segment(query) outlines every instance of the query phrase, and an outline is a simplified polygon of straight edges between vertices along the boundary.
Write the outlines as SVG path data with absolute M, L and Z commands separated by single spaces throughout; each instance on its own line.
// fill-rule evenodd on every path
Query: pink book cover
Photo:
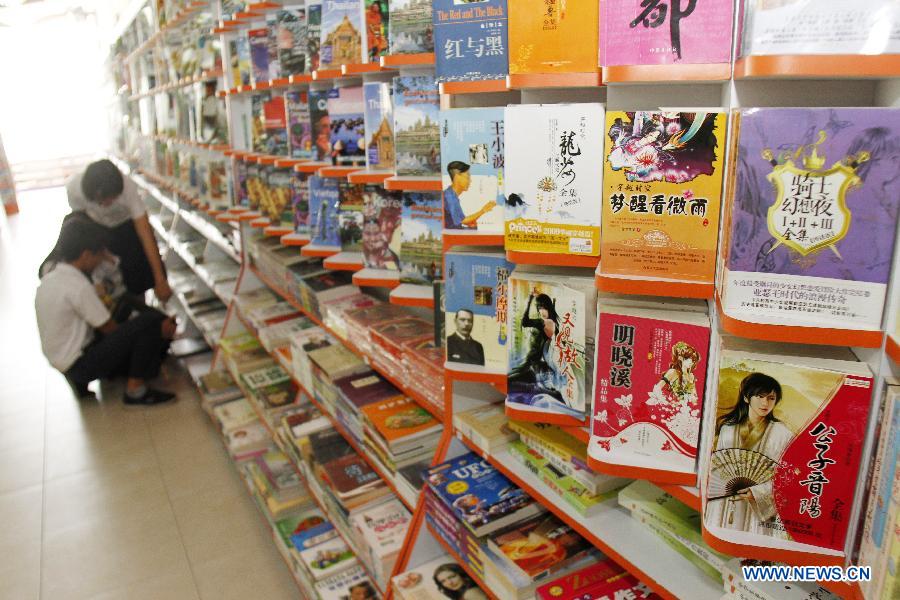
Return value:
M 596 383 L 589 454 L 592 466 L 600 471 L 660 481 L 694 483 L 698 445 L 707 366 L 710 331 L 705 315 L 686 319 L 695 323 L 677 322 L 649 316 L 604 312 L 599 315 L 597 340 Z
M 734 0 L 728 0 L 602 0 L 601 5 L 600 28 L 600 59 L 603 66 L 715 63 L 727 63 L 731 59 Z

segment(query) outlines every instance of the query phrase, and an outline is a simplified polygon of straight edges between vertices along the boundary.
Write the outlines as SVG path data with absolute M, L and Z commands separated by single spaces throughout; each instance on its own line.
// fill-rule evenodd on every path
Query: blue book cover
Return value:
M 504 230 L 504 214 L 505 198 L 503 194 L 504 148 L 504 108 L 443 109 L 440 113 L 441 143 L 441 167 L 444 191 L 444 229 L 476 229 L 483 232 L 501 234 Z
M 393 79 L 394 124 L 396 163 L 396 172 L 398 176 L 438 176 L 440 171 L 440 130 L 439 126 L 440 96 L 435 78 L 429 76 L 398 76 Z
M 320 68 L 324 69 L 340 67 L 340 65 L 362 63 L 364 52 L 363 47 L 362 0 L 322 0 L 322 16 L 320 38 L 321 42 L 319 56 Z
M 308 94 L 309 108 L 309 115 L 311 126 L 311 132 L 313 159 L 317 161 L 323 161 L 330 159 L 331 149 L 331 127 L 328 110 L 328 90 L 310 90 Z
M 330 123 L 330 139 L 333 163 L 337 165 L 363 165 L 365 161 L 364 147 L 365 143 L 363 91 L 362 86 L 334 88 L 328 91 L 327 107 Z
M 325 542 L 339 535 L 331 523 L 321 518 L 312 517 L 300 523 L 291 536 L 291 542 L 298 551 L 302 551 Z
M 508 50 L 508 17 L 506 0 L 433 0 L 433 20 L 437 78 L 439 82 L 485 80 L 505 78 L 509 71 Z
M 248 36 L 253 82 L 257 83 L 269 80 L 269 37 L 267 28 L 253 29 L 248 31 Z
M 294 172 L 292 179 L 292 203 L 294 219 L 294 229 L 297 234 L 309 234 L 309 176 Z
M 492 372 L 507 373 L 507 336 L 506 311 L 508 278 L 515 265 L 506 260 L 505 255 L 501 253 L 448 252 L 444 257 L 445 275 L 445 312 L 447 360 L 450 362 L 481 366 Z
M 311 243 L 315 245 L 336 247 L 340 247 L 340 237 L 338 216 L 339 204 L 339 191 L 337 179 L 314 176 L 309 176 L 310 197 L 309 202 L 309 223 Z
M 234 86 L 251 85 L 251 65 L 252 63 L 248 36 L 244 35 L 236 35 L 234 44 L 235 56 L 232 57 L 233 66 L 235 66 L 239 75 L 240 79 L 235 78 Z
M 538 510 L 532 499 L 489 463 L 472 452 L 463 455 L 426 470 L 425 478 L 435 495 L 465 524 L 478 536 L 487 534 L 500 528 L 509 522 L 527 517 L 520 510 L 530 506 L 529 516 Z
M 426 285 L 430 285 L 435 279 L 439 278 L 442 271 L 442 236 L 441 197 L 440 193 L 404 193 L 401 217 L 401 236 L 400 255 L 401 269 L 400 282 Z
M 432 0 L 391 0 L 389 8 L 389 42 L 391 54 L 414 54 L 434 52 L 433 24 L 432 19 Z
M 364 127 L 366 134 L 365 154 L 367 168 L 374 170 L 394 170 L 394 150 L 392 88 L 390 84 L 383 82 L 368 82 L 363 85 L 364 115 Z

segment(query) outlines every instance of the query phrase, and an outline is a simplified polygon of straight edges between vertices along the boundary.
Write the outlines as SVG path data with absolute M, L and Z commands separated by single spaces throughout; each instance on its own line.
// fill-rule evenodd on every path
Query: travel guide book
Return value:
M 393 116 L 392 85 L 385 82 L 365 82 L 363 86 L 364 116 L 364 130 L 366 134 L 365 151 L 366 167 L 371 170 L 380 170 L 393 171 L 395 161 L 394 152 Z
M 892 164 L 894 149 L 900 145 L 900 110 L 891 108 L 758 108 L 735 110 L 733 124 L 734 164 L 733 199 L 723 228 L 725 248 L 724 271 L 720 289 L 722 307 L 727 316 L 747 321 L 817 327 L 880 330 L 896 237 L 897 215 L 900 204 L 900 181 Z
M 349 183 L 345 180 L 338 180 L 339 198 L 338 217 L 340 244 L 342 251 L 353 252 L 359 252 L 362 248 L 363 226 L 363 212 L 364 198 L 362 185 Z
M 308 94 L 313 154 L 313 161 L 331 161 L 331 127 L 328 110 L 328 102 L 329 90 L 310 90 Z
M 516 419 L 575 426 L 586 424 L 593 381 L 594 338 L 596 331 L 596 291 L 593 278 L 587 270 L 559 269 L 552 273 L 539 269 L 525 269 L 519 267 L 510 275 L 507 320 L 508 340 L 507 408 L 517 410 Z
M 446 357 L 448 362 L 485 368 L 489 372 L 505 373 L 507 369 L 507 296 L 509 276 L 515 266 L 501 253 L 494 253 L 454 251 L 446 254 L 444 258 L 445 301 L 444 314 L 447 352 Z
M 705 314 L 624 307 L 603 307 L 602 301 L 598 319 L 595 389 L 589 451 L 591 467 L 599 472 L 664 482 L 696 486 L 696 467 L 710 338 L 709 318 Z
M 273 31 L 276 51 L 279 67 L 278 76 L 282 78 L 307 72 L 307 55 L 306 41 L 307 35 L 306 10 L 304 2 L 295 0 L 289 0 L 268 18 L 269 24 Z
M 427 75 L 420 76 L 398 76 L 393 79 L 393 96 L 394 140 L 396 163 L 396 175 L 401 176 L 420 176 L 429 177 L 438 176 L 440 167 L 439 93 L 435 79 Z
M 435 279 L 439 278 L 442 271 L 442 231 L 440 194 L 430 192 L 422 193 L 408 192 L 403 194 L 401 219 L 400 274 L 401 282 L 430 285 Z
M 312 160 L 316 157 L 313 149 L 312 128 L 309 106 L 309 97 L 307 91 L 297 90 L 292 90 L 285 93 L 285 104 L 287 119 L 289 154 L 291 158 Z
M 506 199 L 503 193 L 504 153 L 504 109 L 500 107 L 444 110 L 440 111 L 440 148 L 444 209 L 444 228 L 452 230 L 474 230 L 487 233 L 503 233 L 503 218 Z
M 508 16 L 506 0 L 481 0 L 477 2 L 462 2 L 458 0 L 433 0 L 434 46 L 436 50 L 436 75 L 440 82 L 504 79 L 509 72 L 508 39 Z
M 332 161 L 338 166 L 363 165 L 365 160 L 364 150 L 365 142 L 363 107 L 363 95 L 361 86 L 334 88 L 329 91 L 327 105 L 330 123 L 330 140 L 332 156 Z
M 292 204 L 293 187 L 292 172 L 288 169 L 273 169 L 268 178 L 268 184 L 264 191 L 260 206 L 263 216 L 269 218 L 271 226 L 294 228 L 294 208 Z
M 288 137 L 285 102 L 285 97 L 280 94 L 265 93 L 263 97 L 261 118 L 263 131 L 261 151 L 266 154 L 277 156 L 288 156 Z
M 818 562 L 844 564 L 849 521 L 856 501 L 855 493 L 874 384 L 870 369 L 847 348 L 766 344 L 725 337 L 719 351 L 717 393 L 704 416 L 705 480 L 702 484 L 704 538 L 712 548 L 725 553 L 766 560 L 813 555 Z
M 540 253 L 553 253 L 592 256 L 599 256 L 602 186 L 602 169 L 604 110 L 603 104 L 570 104 L 566 105 L 511 105 L 505 109 L 506 154 L 504 182 L 506 202 L 505 219 L 505 246 L 507 250 Z
M 301 234 L 305 235 L 309 233 L 309 203 L 310 199 L 309 176 L 300 174 L 295 172 L 292 178 L 292 197 L 291 202 L 293 210 L 294 225 L 295 233 Z
M 389 49 L 388 39 L 389 27 L 389 0 L 361 0 L 361 9 L 363 13 L 362 20 L 364 24 L 365 44 L 364 49 L 366 59 L 362 62 L 378 63 L 381 56 L 387 54 Z
M 603 209 L 601 223 L 601 274 L 616 276 L 632 276 L 679 280 L 710 284 L 714 283 L 724 165 L 726 114 L 717 112 L 607 111 L 606 118 L 603 187 Z
M 259 83 L 269 81 L 269 49 L 268 28 L 259 28 L 257 29 L 251 29 L 247 32 L 249 47 L 251 66 L 251 75 L 252 83 Z
M 433 24 L 432 19 L 432 0 L 390 0 L 389 5 L 389 54 L 417 54 L 434 52 Z
M 340 65 L 362 63 L 364 54 L 363 43 L 364 25 L 361 19 L 361 10 L 360 3 L 364 0 L 322 0 L 322 16 L 320 36 L 321 43 L 319 53 L 319 69 L 339 69 Z
M 599 2 L 572 2 L 537 0 L 516 0 L 509 16 L 509 74 L 589 73 L 598 71 L 598 24 Z
M 324 178 L 316 176 L 309 176 L 310 193 L 309 208 L 309 232 L 311 243 L 319 246 L 340 247 L 339 208 L 339 191 L 337 179 L 331 178 Z
M 322 14 L 322 0 L 306 0 L 307 35 L 306 40 L 307 71 L 311 72 L 320 68 L 320 58 Z
M 400 270 L 401 224 L 401 218 L 403 199 L 402 193 L 389 191 L 378 185 L 364 185 L 363 190 L 363 222 L 362 243 L 363 263 L 366 268 Z
M 731 0 L 707 0 L 703 2 L 683 2 L 670 7 L 636 0 L 601 0 L 600 25 L 600 64 L 604 66 L 631 65 L 661 65 L 729 63 L 731 59 L 732 39 L 731 35 L 734 5 Z

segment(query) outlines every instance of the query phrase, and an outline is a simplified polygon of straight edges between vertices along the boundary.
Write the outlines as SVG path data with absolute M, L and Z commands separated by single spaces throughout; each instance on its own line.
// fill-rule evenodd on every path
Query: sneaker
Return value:
M 142 405 L 149 406 L 164 403 L 173 400 L 176 396 L 176 394 L 148 387 L 146 392 L 141 397 L 135 398 L 130 397 L 127 393 L 124 396 L 124 403 L 128 405 Z

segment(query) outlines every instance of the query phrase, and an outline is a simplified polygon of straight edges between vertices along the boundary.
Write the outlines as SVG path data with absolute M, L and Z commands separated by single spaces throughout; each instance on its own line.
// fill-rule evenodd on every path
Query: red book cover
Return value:
M 591 590 L 607 584 L 624 574 L 625 570 L 608 557 L 590 566 L 566 575 L 537 588 L 537 595 L 540 600 L 571 600 L 585 598 L 585 594 Z

